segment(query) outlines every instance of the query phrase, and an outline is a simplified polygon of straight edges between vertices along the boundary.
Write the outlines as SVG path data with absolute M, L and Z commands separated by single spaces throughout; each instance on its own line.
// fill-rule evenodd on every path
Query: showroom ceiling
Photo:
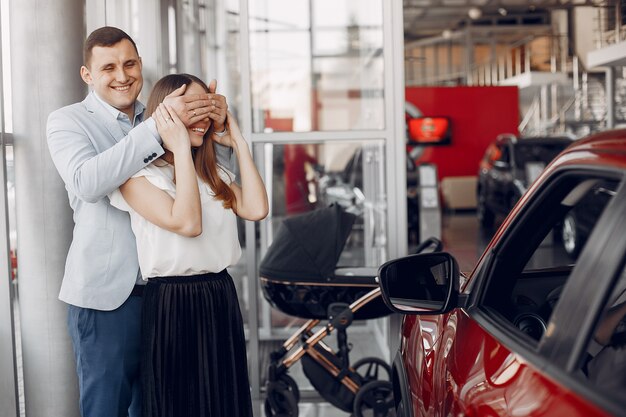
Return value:
M 486 28 L 496 26 L 500 27 L 523 26 L 528 29 L 532 29 L 532 26 L 540 26 L 549 24 L 549 10 L 562 9 L 578 6 L 607 6 L 607 1 L 595 0 L 537 0 L 533 1 L 511 0 L 403 0 L 404 6 L 404 23 L 405 43 L 436 37 L 447 36 L 451 32 L 465 28 L 469 25 Z

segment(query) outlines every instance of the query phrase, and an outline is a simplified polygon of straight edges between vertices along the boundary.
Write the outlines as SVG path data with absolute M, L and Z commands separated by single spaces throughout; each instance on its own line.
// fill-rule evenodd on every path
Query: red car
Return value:
M 626 203 L 626 130 L 604 132 L 576 142 L 562 152 L 544 171 L 513 209 L 496 233 L 472 272 L 466 275 L 459 273 L 455 258 L 444 252 L 414 255 L 388 262 L 379 269 L 380 285 L 386 304 L 404 314 L 399 351 L 393 365 L 394 400 L 398 417 L 447 416 L 517 416 L 582 417 L 626 415 Z M 553 230 L 579 204 L 587 204 L 593 198 L 599 205 L 589 237 L 575 261 L 565 254 Z

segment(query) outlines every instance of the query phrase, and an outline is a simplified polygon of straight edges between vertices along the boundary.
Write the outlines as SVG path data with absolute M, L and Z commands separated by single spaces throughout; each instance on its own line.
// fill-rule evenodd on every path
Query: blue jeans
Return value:
M 79 406 L 82 417 L 141 417 L 141 383 L 140 374 L 141 311 L 142 297 L 130 296 L 120 307 L 112 311 L 102 311 L 78 307 L 70 305 L 68 309 L 68 327 L 74 350 L 80 393 Z

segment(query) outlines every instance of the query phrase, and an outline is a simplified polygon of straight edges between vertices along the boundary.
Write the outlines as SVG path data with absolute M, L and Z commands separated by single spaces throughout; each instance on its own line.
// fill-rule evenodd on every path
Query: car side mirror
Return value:
M 379 283 L 384 302 L 394 311 L 405 314 L 437 314 L 446 312 L 455 307 L 458 297 L 459 270 L 457 262 L 453 256 L 444 252 L 420 254 L 399 258 L 385 263 L 379 269 Z

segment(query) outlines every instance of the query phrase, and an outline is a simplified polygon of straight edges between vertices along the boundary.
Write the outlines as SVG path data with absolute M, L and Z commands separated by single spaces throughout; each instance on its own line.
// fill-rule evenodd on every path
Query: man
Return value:
M 47 126 L 48 145 L 53 161 L 66 186 L 75 224 L 59 298 L 68 304 L 68 326 L 74 349 L 80 393 L 80 411 L 83 417 L 141 417 L 141 408 L 139 368 L 140 358 L 141 282 L 135 242 L 128 214 L 111 206 L 107 195 L 122 184 L 136 172 L 164 153 L 153 119 L 143 117 L 144 106 L 137 99 L 142 87 L 142 64 L 135 43 L 125 32 L 113 27 L 103 27 L 90 34 L 84 44 L 84 66 L 80 68 L 81 78 L 92 88 L 90 94 L 81 102 L 60 109 L 50 114 Z M 189 125 L 208 117 L 213 121 L 214 131 L 223 132 L 227 105 L 224 97 L 216 94 L 182 96 L 185 87 L 181 87 L 164 100 L 174 108 L 184 124 Z M 215 82 L 211 82 L 211 92 L 215 93 Z

